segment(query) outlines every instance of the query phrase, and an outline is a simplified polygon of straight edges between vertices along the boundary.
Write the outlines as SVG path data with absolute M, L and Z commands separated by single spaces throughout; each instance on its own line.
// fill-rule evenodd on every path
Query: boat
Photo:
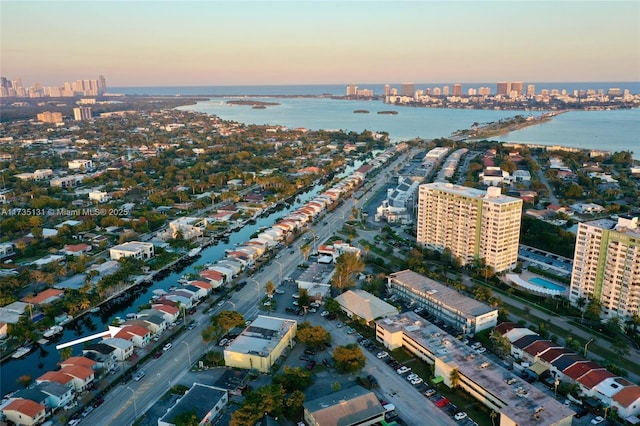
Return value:
M 100 311 L 100 308 L 99 307 L 95 307 L 93 308 L 88 312 L 95 313 L 96 313 Z
M 202 248 L 201 247 L 197 247 L 192 249 L 188 252 L 188 256 L 191 257 L 195 257 L 199 255 L 202 250 Z
M 62 332 L 65 329 L 61 326 L 59 325 L 55 325 L 47 329 L 43 334 L 43 336 L 47 338 L 51 337 Z
M 176 281 L 180 284 L 188 284 L 189 280 L 187 276 L 185 275 L 183 275 Z M 175 288 L 171 288 L 168 290 L 172 291 L 176 289 Z
M 58 324 L 62 326 L 63 326 L 69 323 L 73 320 L 73 317 L 71 315 L 67 315 L 65 319 Z
M 137 314 L 135 313 L 127 313 L 126 316 L 126 318 L 130 319 L 134 319 L 137 318 Z
M 28 345 L 19 348 L 12 354 L 12 358 L 16 359 L 20 358 L 24 356 L 33 350 L 33 346 Z

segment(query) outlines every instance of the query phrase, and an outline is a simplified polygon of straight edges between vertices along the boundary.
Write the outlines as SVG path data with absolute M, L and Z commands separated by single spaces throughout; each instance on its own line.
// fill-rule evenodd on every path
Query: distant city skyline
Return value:
M 345 84 L 357 81 L 360 85 L 410 81 L 457 82 L 464 83 L 510 81 L 559 82 L 640 81 L 640 1 L 604 2 L 507 2 L 367 1 L 337 2 L 304 1 L 294 2 L 257 1 L 173 2 L 34 2 L 2 1 L 0 19 L 2 76 L 21 79 L 24 85 L 56 85 L 62 81 L 107 75 L 111 87 L 158 86 L 320 84 Z

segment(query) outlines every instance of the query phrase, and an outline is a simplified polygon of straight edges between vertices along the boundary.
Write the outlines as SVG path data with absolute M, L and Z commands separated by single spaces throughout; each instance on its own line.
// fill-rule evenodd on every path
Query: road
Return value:
M 125 385 L 121 384 L 116 387 L 105 396 L 105 402 L 90 413 L 82 422 L 96 426 L 131 425 L 143 414 L 187 372 L 191 364 L 197 361 L 206 351 L 206 346 L 201 337 L 201 332 L 207 325 L 209 316 L 199 312 L 189 317 L 199 324 L 192 330 L 187 330 L 172 341 L 173 347 L 159 358 L 150 360 L 138 368 L 147 374 L 139 381 L 131 381 Z M 209 315 L 214 315 L 223 310 L 232 309 L 242 314 L 247 319 L 254 319 L 259 313 L 258 305 L 265 294 L 265 284 L 270 280 L 277 286 L 281 284 L 282 278 L 286 277 L 303 261 L 300 246 L 306 243 L 299 240 L 294 243 L 293 252 L 287 247 L 282 248 L 280 259 L 273 259 L 274 265 L 264 268 L 262 272 L 246 278 L 250 283 L 238 292 L 231 293 L 231 297 L 223 305 L 215 307 Z M 352 210 L 356 204 L 356 198 L 347 198 L 341 206 L 326 215 L 318 224 L 310 227 L 306 235 L 315 235 L 318 240 L 312 240 L 312 244 L 316 250 L 318 244 L 324 241 L 342 227 L 345 221 L 349 220 Z M 384 169 L 375 177 L 375 184 L 368 190 L 374 193 L 385 184 Z M 415 400 L 410 407 L 405 401 L 398 401 L 398 410 L 402 413 L 408 413 L 419 406 Z M 411 158 L 411 152 L 401 155 L 396 161 L 386 166 L 387 170 Z M 422 404 L 425 405 L 424 398 L 418 394 L 422 399 Z M 355 193 L 360 194 L 362 189 Z

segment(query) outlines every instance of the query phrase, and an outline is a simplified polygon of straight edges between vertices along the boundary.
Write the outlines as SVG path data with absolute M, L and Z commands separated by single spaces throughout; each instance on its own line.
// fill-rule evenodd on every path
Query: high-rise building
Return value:
M 453 93 L 452 91 L 453 96 L 462 96 L 462 85 L 460 84 L 453 84 Z
M 385 97 L 390 95 L 391 93 L 391 88 L 389 84 L 385 84 L 384 89 L 384 95 Z
M 510 94 L 511 88 L 511 83 L 509 82 L 498 82 L 497 85 L 496 95 L 502 95 L 506 96 Z
M 358 88 L 357 86 L 353 84 L 349 84 L 347 87 L 346 92 L 346 96 L 356 96 L 357 94 Z
M 88 120 L 92 118 L 92 111 L 90 107 L 86 107 L 82 106 L 84 107 L 79 107 L 73 108 L 74 116 L 74 120 L 79 121 L 84 120 Z
M 516 93 L 518 96 L 523 94 L 524 92 L 523 88 L 524 88 L 523 82 L 519 81 L 521 82 L 512 82 L 511 85 L 510 92 L 516 92 Z
M 107 92 L 106 79 L 104 76 L 105 75 L 99 75 L 98 82 L 98 90 L 100 95 L 105 93 Z
M 533 84 L 529 84 L 527 87 L 527 96 L 531 97 L 535 96 L 535 85 Z
M 401 87 L 400 94 L 402 96 L 414 97 L 415 91 L 415 87 L 414 83 L 401 83 Z
M 62 113 L 60 112 L 54 112 L 47 111 L 37 114 L 37 119 L 39 122 L 50 123 L 58 123 L 63 122 Z
M 441 251 L 448 250 L 464 265 L 482 261 L 496 272 L 513 269 L 517 263 L 522 204 L 522 199 L 502 195 L 499 187 L 490 187 L 485 191 L 442 182 L 420 185 L 419 190 L 417 225 L 417 242 L 430 249 Z
M 603 219 L 580 223 L 578 227 L 569 298 L 574 303 L 581 298 L 588 300 L 591 298 L 600 303 L 602 315 L 606 317 L 631 317 L 640 313 L 640 229 L 639 218 L 625 215 L 621 215 L 616 222 L 610 219 Z
M 442 93 L 444 96 L 448 96 L 449 94 L 449 86 L 443 86 Z

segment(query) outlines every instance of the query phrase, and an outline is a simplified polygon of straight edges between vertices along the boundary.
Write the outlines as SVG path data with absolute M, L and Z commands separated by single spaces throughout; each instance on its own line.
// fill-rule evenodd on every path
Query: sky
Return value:
M 0 74 L 12 80 L 22 78 L 23 87 L 38 83 L 48 86 L 58 86 L 77 79 L 96 79 L 100 74 L 105 76 L 110 87 L 135 86 L 163 86 L 385 83 L 402 82 L 458 82 L 463 83 L 509 81 L 559 82 L 640 81 L 640 1 L 319 1 L 53 1 L 22 1 L 0 0 Z

